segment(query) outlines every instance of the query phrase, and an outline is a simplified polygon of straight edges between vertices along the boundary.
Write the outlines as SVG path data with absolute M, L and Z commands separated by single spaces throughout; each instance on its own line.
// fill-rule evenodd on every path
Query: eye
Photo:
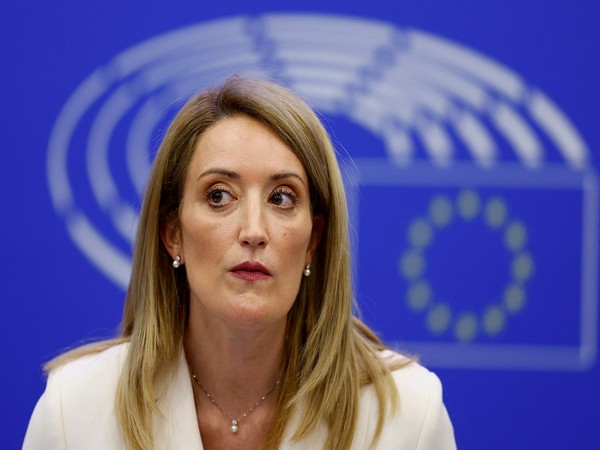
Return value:
M 297 202 L 297 197 L 294 192 L 290 189 L 286 188 L 278 188 L 271 196 L 270 200 L 274 205 L 279 206 L 283 208 L 290 208 L 294 206 Z
M 212 207 L 218 208 L 226 205 L 233 201 L 234 199 L 233 195 L 226 189 L 222 187 L 217 186 L 210 189 L 204 196 L 208 204 Z

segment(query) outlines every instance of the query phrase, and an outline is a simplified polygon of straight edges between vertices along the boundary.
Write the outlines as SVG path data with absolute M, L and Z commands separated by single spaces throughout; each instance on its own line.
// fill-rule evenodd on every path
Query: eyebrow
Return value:
M 226 169 L 220 168 L 213 168 L 205 171 L 200 174 L 197 179 L 198 180 L 206 176 L 214 174 L 221 175 L 228 178 L 233 179 L 241 179 L 241 175 L 237 172 Z M 274 174 L 269 177 L 271 181 L 277 181 L 288 178 L 294 178 L 299 180 L 302 184 L 306 184 L 305 183 L 301 176 L 294 172 L 279 172 Z
M 301 176 L 294 172 L 282 172 L 271 175 L 270 178 L 272 181 L 276 181 L 288 178 L 295 178 L 299 180 L 302 184 L 305 184 L 304 181 Z
M 216 174 L 224 176 L 228 178 L 236 179 L 240 179 L 242 177 L 238 173 L 230 170 L 218 168 L 212 168 L 214 169 L 209 169 L 203 172 L 198 176 L 197 180 L 199 180 L 204 177 L 212 174 Z

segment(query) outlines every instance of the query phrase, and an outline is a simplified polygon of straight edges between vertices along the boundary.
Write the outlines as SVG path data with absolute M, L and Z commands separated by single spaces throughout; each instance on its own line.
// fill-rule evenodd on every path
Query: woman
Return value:
M 455 449 L 452 427 L 442 401 L 440 380 L 415 362 L 386 349 L 370 329 L 353 316 L 347 213 L 342 181 L 330 139 L 312 110 L 289 91 L 271 83 L 233 76 L 218 89 L 205 90 L 190 100 L 175 118 L 156 157 L 142 209 L 135 250 L 132 275 L 125 306 L 121 338 L 69 352 L 48 364 L 48 385 L 33 414 L 23 448 L 240 449 L 340 449 L 391 448 Z

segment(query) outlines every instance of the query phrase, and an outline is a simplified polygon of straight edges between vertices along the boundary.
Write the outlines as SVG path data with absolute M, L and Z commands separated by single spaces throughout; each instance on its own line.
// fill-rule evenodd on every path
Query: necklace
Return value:
M 204 388 L 197 378 L 195 374 L 192 373 L 192 377 L 194 381 L 199 387 L 204 394 L 217 409 L 231 422 L 230 429 L 233 434 L 238 433 L 238 427 L 240 422 L 251 414 L 257 407 L 261 405 L 272 392 L 276 389 L 280 382 L 279 380 L 271 387 L 269 391 L 262 396 L 253 406 L 248 409 L 238 418 L 233 418 L 228 415 L 218 404 L 213 398 Z

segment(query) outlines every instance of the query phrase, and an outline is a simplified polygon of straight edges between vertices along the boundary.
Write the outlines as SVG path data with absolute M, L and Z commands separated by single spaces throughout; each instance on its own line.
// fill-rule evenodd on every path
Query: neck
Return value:
M 191 316 L 184 339 L 184 346 L 187 360 L 191 371 L 202 385 L 218 402 L 224 409 L 233 415 L 245 410 L 271 389 L 279 378 L 285 338 L 285 323 L 279 324 L 262 329 L 233 329 L 221 323 L 196 320 Z

